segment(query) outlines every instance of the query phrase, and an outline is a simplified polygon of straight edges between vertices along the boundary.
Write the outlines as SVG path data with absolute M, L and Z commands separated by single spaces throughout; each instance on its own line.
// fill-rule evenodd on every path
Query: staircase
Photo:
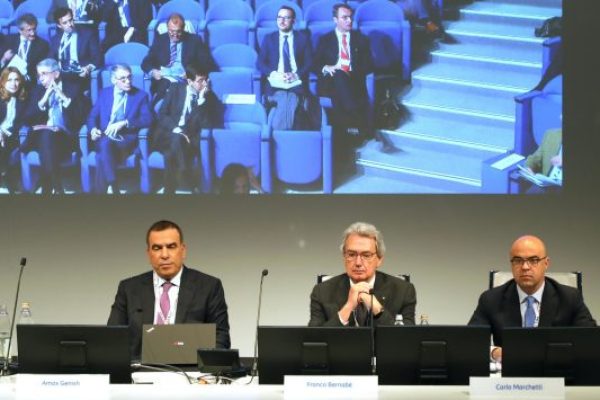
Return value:
M 474 2 L 462 8 L 458 20 L 445 23 L 447 33 L 453 43 L 441 43 L 430 54 L 430 62 L 412 72 L 412 85 L 400 96 L 399 101 L 408 112 L 408 117 L 396 131 L 384 131 L 401 151 L 391 154 L 380 153 L 377 143 L 369 142 L 358 151 L 357 163 L 363 175 L 339 187 L 335 192 L 422 193 L 477 193 L 481 191 L 481 166 L 483 161 L 513 148 L 514 138 L 515 110 L 514 96 L 528 91 L 536 85 L 542 74 L 542 39 L 534 37 L 534 28 L 539 26 L 548 18 L 562 14 L 561 0 L 488 0 Z

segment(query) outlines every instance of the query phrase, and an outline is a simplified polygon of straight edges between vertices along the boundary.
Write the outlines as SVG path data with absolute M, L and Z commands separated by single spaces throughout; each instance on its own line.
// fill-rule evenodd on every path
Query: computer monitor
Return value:
M 377 371 L 379 378 L 379 384 L 388 385 L 431 385 L 435 384 L 448 385 L 468 385 L 470 376 L 489 376 L 490 327 L 454 326 L 383 326 L 377 328 L 376 337 Z
M 503 330 L 503 348 L 502 375 L 509 377 L 565 377 L 565 385 L 600 385 L 600 327 L 539 327 L 534 329 L 528 328 L 507 328 Z
M 35 325 L 17 325 L 19 373 L 78 374 L 110 374 L 110 383 L 131 383 L 130 348 L 130 339 L 128 326 L 64 325 Z
M 261 326 L 258 330 L 258 372 L 260 384 L 282 384 L 285 375 L 369 375 L 371 371 L 371 360 L 370 329 L 359 327 L 291 327 Z

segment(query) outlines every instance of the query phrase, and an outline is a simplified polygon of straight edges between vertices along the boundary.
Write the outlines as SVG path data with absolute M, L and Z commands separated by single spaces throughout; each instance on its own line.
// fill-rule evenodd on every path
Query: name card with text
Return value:
M 16 395 L 18 400 L 33 399 L 56 399 L 79 398 L 88 400 L 108 400 L 110 396 L 109 389 L 109 375 L 93 374 L 18 374 L 16 377 Z
M 526 399 L 565 399 L 565 391 L 564 378 L 547 378 L 533 377 L 503 378 L 471 377 L 469 387 L 470 397 L 474 398 L 515 399 L 513 398 Z
M 306 376 L 292 376 L 286 375 L 284 378 L 284 398 L 334 398 L 377 398 L 378 392 L 378 377 L 373 375 L 367 376 L 333 376 L 329 375 L 325 376 L 316 375 Z

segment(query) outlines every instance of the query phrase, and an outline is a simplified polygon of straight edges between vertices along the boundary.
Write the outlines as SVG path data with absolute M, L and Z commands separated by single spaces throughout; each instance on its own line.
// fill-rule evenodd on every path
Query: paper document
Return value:
M 521 177 L 536 185 L 540 187 L 557 186 L 562 186 L 562 180 L 558 180 L 552 179 L 545 175 L 538 173 L 533 173 L 525 167 L 518 165 L 519 171 Z
M 18 69 L 20 73 L 24 76 L 27 76 L 27 62 L 22 59 L 18 54 L 15 54 L 12 58 L 8 65 L 10 67 L 14 67 Z
M 270 76 L 269 75 L 268 80 L 270 84 L 273 88 L 285 89 L 285 90 L 298 86 L 302 84 L 302 80 L 298 79 L 294 81 L 290 82 L 287 82 L 282 79 Z

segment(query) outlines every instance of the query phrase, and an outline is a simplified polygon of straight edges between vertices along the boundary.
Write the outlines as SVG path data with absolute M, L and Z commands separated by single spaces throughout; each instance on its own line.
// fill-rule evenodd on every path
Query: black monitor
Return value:
M 258 330 L 258 349 L 259 359 L 258 366 L 259 384 L 282 384 L 285 375 L 369 375 L 371 371 L 371 362 L 370 329 L 359 327 L 291 327 L 261 326 Z
M 377 370 L 380 385 L 416 385 L 420 384 L 429 385 L 435 384 L 448 385 L 468 385 L 470 376 L 489 376 L 490 327 L 464 326 L 385 326 L 377 328 L 376 337 L 377 361 Z
M 130 338 L 128 326 L 62 325 L 34 325 L 17 325 L 19 373 L 76 374 L 80 373 L 91 374 L 110 374 L 110 383 L 131 383 L 130 348 Z
M 565 377 L 565 385 L 584 385 L 593 386 L 600 385 L 600 327 L 539 327 L 534 329 L 528 328 L 507 328 L 503 330 L 503 346 L 502 375 L 509 377 Z

